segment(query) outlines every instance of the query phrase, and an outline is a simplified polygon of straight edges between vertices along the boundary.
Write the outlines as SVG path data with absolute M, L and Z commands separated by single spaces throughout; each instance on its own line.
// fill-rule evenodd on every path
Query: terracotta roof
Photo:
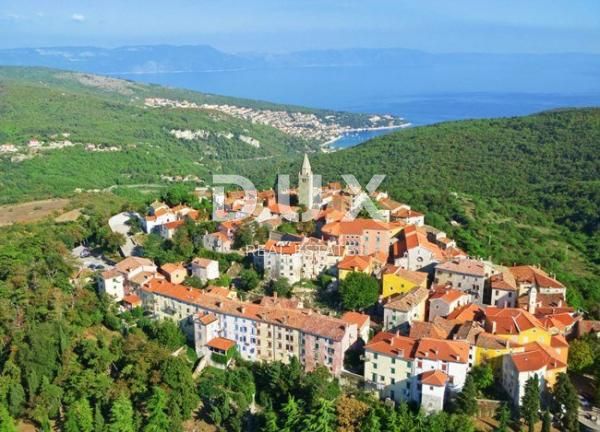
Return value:
M 545 367 L 550 370 L 560 368 L 566 368 L 566 364 L 550 355 L 541 344 L 533 343 L 525 346 L 525 351 L 523 352 L 510 354 L 510 356 L 518 372 L 530 372 L 537 371 Z
M 284 298 L 273 296 L 275 297 L 269 296 L 265 296 L 260 299 L 259 305 L 263 306 L 272 307 L 280 307 L 288 309 L 296 309 L 300 308 L 300 301 L 296 298 Z
M 223 242 L 228 242 L 232 241 L 227 237 L 227 235 L 219 231 L 216 232 L 207 234 L 209 235 L 208 236 L 217 238 L 218 239 Z
M 107 279 L 111 279 L 117 277 L 121 277 L 123 276 L 121 272 L 120 272 L 116 269 L 108 269 L 110 270 L 106 270 L 101 273 L 102 278 L 106 280 Z
M 140 298 L 140 297 L 135 294 L 130 294 L 123 297 L 122 302 L 125 303 L 129 304 L 132 306 L 140 305 L 142 302 Z
M 455 289 L 444 289 L 440 290 L 436 290 L 429 296 L 430 300 L 439 300 L 443 301 L 447 303 L 451 303 L 455 302 L 461 298 L 468 295 L 462 291 Z
M 423 287 L 416 287 L 407 292 L 395 295 L 389 298 L 389 300 L 384 306 L 384 308 L 405 312 L 407 312 L 422 303 L 427 299 L 428 295 L 428 290 Z
M 133 270 L 140 267 L 145 266 L 154 266 L 154 263 L 150 260 L 146 258 L 138 257 L 133 257 L 133 256 L 124 259 L 115 265 L 115 268 L 119 271 L 124 273 L 128 273 Z
M 342 270 L 359 271 L 363 272 L 372 266 L 373 258 L 369 256 L 353 255 L 344 257 L 337 265 L 337 268 Z
M 167 264 L 163 264 L 160 268 L 160 270 L 169 274 L 179 270 L 184 270 L 185 272 L 185 267 L 180 263 L 165 263 Z
M 577 320 L 568 313 L 561 313 L 557 314 L 552 314 L 540 316 L 536 315 L 540 320 L 546 329 L 555 328 L 562 330 L 570 327 L 574 325 Z
M 169 222 L 163 225 L 168 229 L 171 230 L 176 229 L 185 224 L 185 221 L 183 220 L 174 220 L 176 221 Z
M 167 297 L 187 303 L 192 304 L 196 304 L 204 293 L 200 290 L 178 284 L 174 284 L 165 280 L 153 279 L 143 286 L 142 286 L 141 290 L 147 292 Z
M 495 334 L 514 335 L 533 328 L 544 328 L 543 324 L 534 316 L 530 313 L 520 308 L 499 308 L 491 306 L 485 309 L 486 321 L 486 330 Z M 495 322 L 495 331 L 494 329 Z
M 398 237 L 397 241 L 393 243 L 392 250 L 394 257 L 399 258 L 403 256 L 405 252 L 418 247 L 421 247 L 431 252 L 435 258 L 439 260 L 443 259 L 443 254 L 441 248 L 427 239 L 427 234 L 413 225 L 407 225 L 402 231 Z
M 199 318 L 198 318 L 201 323 L 205 325 L 208 325 L 218 320 L 218 319 L 215 314 L 209 313 L 202 313 L 198 314 Z
M 468 275 L 473 275 L 479 277 L 486 277 L 486 269 L 484 263 L 478 260 L 466 259 L 454 259 L 441 264 L 437 264 L 436 270 L 440 270 L 448 272 L 457 273 Z
M 355 312 L 350 311 L 343 314 L 341 317 L 342 320 L 351 324 L 356 324 L 359 329 L 366 325 L 368 326 L 371 318 L 367 315 Z
M 380 332 L 373 337 L 369 343 L 365 346 L 365 350 L 368 351 L 401 358 L 408 360 L 414 358 L 413 354 L 417 341 L 413 338 L 402 336 L 389 332 Z
M 363 232 L 367 230 L 387 231 L 391 228 L 387 223 L 371 219 L 358 218 L 352 221 L 340 221 L 324 225 L 321 230 L 324 233 L 332 236 L 349 235 L 362 235 Z
M 202 268 L 206 268 L 210 265 L 216 262 L 218 263 L 218 261 L 205 258 L 197 257 L 196 257 L 192 260 L 192 264 L 199 266 Z
M 302 244 L 302 242 L 283 241 L 269 240 L 264 244 L 264 251 L 268 252 L 285 255 L 292 255 L 298 253 Z
M 526 265 L 524 266 L 517 266 L 509 268 L 509 270 L 514 276 L 518 284 L 526 283 L 536 285 L 534 286 L 545 288 L 564 288 L 564 285 L 555 279 L 549 276 L 547 273 L 540 269 L 533 266 Z
M 485 332 L 483 328 L 479 323 L 471 321 L 463 323 L 459 326 L 455 333 L 453 337 L 456 340 L 464 340 L 474 345 L 479 335 Z
M 513 347 L 515 348 L 521 346 L 506 339 L 498 337 L 490 333 L 484 332 L 478 335 L 475 342 L 476 346 L 481 348 L 498 350 L 507 349 Z
M 420 376 L 421 383 L 426 385 L 437 386 L 441 387 L 446 385 L 449 378 L 447 374 L 440 370 L 433 370 L 431 371 L 423 372 Z
M 494 275 L 490 277 L 491 288 L 494 289 L 509 291 L 517 291 L 518 289 L 515 279 L 512 273 L 506 270 L 505 272 Z
M 161 280 L 164 279 L 164 276 L 151 272 L 144 271 L 137 274 L 133 277 L 129 278 L 129 282 L 139 285 L 143 284 L 153 279 Z
M 467 363 L 470 347 L 469 343 L 462 341 L 454 341 L 429 338 L 423 338 L 418 343 L 415 353 L 415 358 L 434 360 L 439 360 L 458 363 Z
M 448 339 L 449 333 L 446 328 L 443 327 L 431 322 L 417 321 L 412 321 L 410 328 L 409 336 L 417 340 L 427 337 L 437 339 Z
M 408 208 L 410 207 L 406 204 L 401 203 L 393 200 L 389 198 L 384 198 L 376 202 L 380 205 L 379 206 L 386 210 L 395 211 L 393 210 L 398 210 L 401 208 Z
M 569 347 L 569 344 L 565 338 L 561 335 L 553 335 L 551 338 L 551 347 L 556 348 L 560 348 Z
M 217 296 L 229 298 L 236 297 L 236 295 L 235 291 L 230 290 L 224 287 L 210 285 L 206 288 L 206 292 L 209 294 Z
M 427 281 L 428 276 L 427 273 L 416 271 L 407 270 L 391 265 L 387 265 L 384 269 L 383 275 L 389 274 L 393 274 L 398 276 L 415 284 L 416 285 L 420 285 Z
M 416 217 L 420 217 L 424 216 L 424 214 L 411 209 L 403 208 L 402 208 L 398 210 L 394 212 L 393 211 L 393 216 L 396 217 L 405 219 L 406 218 Z
M 207 342 L 207 346 L 213 348 L 223 351 L 227 351 L 232 348 L 236 345 L 236 342 L 232 340 L 226 338 L 220 337 L 216 337 Z
M 484 312 L 482 308 L 475 304 L 471 303 L 460 307 L 452 311 L 447 317 L 447 319 L 455 321 L 461 323 L 468 321 L 477 321 L 483 318 Z

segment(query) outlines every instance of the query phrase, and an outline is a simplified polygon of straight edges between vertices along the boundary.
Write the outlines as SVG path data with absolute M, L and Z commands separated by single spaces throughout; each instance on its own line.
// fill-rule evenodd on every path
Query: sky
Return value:
M 552 52 L 577 52 L 600 53 L 600 1 L 595 0 L 366 0 L 73 0 L 0 0 L 0 48 L 13 48 L 51 46 L 99 46 L 108 47 L 149 44 L 207 44 L 228 52 L 281 52 L 312 49 L 367 47 L 372 48 L 402 47 L 437 52 L 547 53 Z

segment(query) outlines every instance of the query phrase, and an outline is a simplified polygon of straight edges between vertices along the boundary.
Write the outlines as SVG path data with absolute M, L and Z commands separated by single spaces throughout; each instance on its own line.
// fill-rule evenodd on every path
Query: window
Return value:
M 375 382 L 377 381 L 377 375 L 378 374 L 374 373 L 372 375 L 372 381 Z

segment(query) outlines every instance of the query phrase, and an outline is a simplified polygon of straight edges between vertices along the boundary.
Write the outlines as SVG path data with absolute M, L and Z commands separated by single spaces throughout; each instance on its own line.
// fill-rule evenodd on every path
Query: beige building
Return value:
M 427 289 L 422 287 L 416 287 L 410 291 L 391 297 L 384 305 L 384 329 L 400 329 L 404 331 L 408 330 L 410 324 L 414 321 L 424 321 L 426 316 L 426 304 L 429 293 Z

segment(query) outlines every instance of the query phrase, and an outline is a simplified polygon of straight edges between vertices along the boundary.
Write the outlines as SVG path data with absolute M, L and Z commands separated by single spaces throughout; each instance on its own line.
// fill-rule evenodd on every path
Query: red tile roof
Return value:
M 206 268 L 213 263 L 218 261 L 213 260 L 205 258 L 197 257 L 192 260 L 192 264 L 194 264 L 199 266 L 202 268 Z
M 566 368 L 566 364 L 555 358 L 540 344 L 536 343 L 533 343 L 525 346 L 525 351 L 523 352 L 511 354 L 511 358 L 518 372 L 530 372 L 537 371 L 545 367 L 550 370 L 560 368 Z
M 213 348 L 223 351 L 227 351 L 232 348 L 236 345 L 236 342 L 232 340 L 226 338 L 220 337 L 216 337 L 207 342 L 207 346 Z
M 409 336 L 417 340 L 427 337 L 437 339 L 448 339 L 449 333 L 446 328 L 431 322 L 417 321 L 412 321 L 410 328 Z
M 366 219 L 358 218 L 352 221 L 343 221 L 330 223 L 323 226 L 321 230 L 325 234 L 337 237 L 343 235 L 362 235 L 363 232 L 367 230 L 386 231 L 390 230 L 390 227 L 388 223 L 383 222 L 371 219 Z
M 368 351 L 401 358 L 408 360 L 414 358 L 413 354 L 417 341 L 413 338 L 401 336 L 390 332 L 380 332 L 373 337 L 369 343 L 365 346 L 365 350 Z
M 356 324 L 359 329 L 362 329 L 366 324 L 368 327 L 371 318 L 367 315 L 355 312 L 350 311 L 345 313 L 341 317 L 341 319 L 346 322 L 352 324 Z
M 154 266 L 154 263 L 150 260 L 146 258 L 136 257 L 132 256 L 124 259 L 115 265 L 115 269 L 119 271 L 124 273 L 128 273 L 133 270 L 140 267 L 145 266 Z
M 514 335 L 527 330 L 534 328 L 544 329 L 544 325 L 534 316 L 530 313 L 520 308 L 499 308 L 490 306 L 485 309 L 486 321 L 486 330 L 495 334 Z
M 398 237 L 397 241 L 392 245 L 392 252 L 394 257 L 399 258 L 403 256 L 408 251 L 417 247 L 421 247 L 431 252 L 436 259 L 442 260 L 444 256 L 440 247 L 427 239 L 427 235 L 415 226 L 413 225 L 407 225 L 402 231 Z
M 564 285 L 555 279 L 549 276 L 547 273 L 540 269 L 533 266 L 526 265 L 524 266 L 517 266 L 509 268 L 509 270 L 514 276 L 518 284 L 526 283 L 528 284 L 532 284 L 538 287 L 549 288 L 564 288 Z
M 369 256 L 353 255 L 344 257 L 337 265 L 337 268 L 343 270 L 355 271 L 359 271 L 363 272 L 373 265 L 373 258 Z
M 512 273 L 508 271 L 491 276 L 490 281 L 492 289 L 495 289 L 509 291 L 517 291 L 518 289 L 515 279 Z
M 443 387 L 441 386 L 445 386 L 449 378 L 447 374 L 440 370 L 429 371 L 425 372 L 420 375 L 422 384 Z
M 208 325 L 218 320 L 218 319 L 215 314 L 209 313 L 200 313 L 199 316 L 199 320 L 202 324 L 207 325 Z
M 483 318 L 484 314 L 483 309 L 479 306 L 471 303 L 460 307 L 452 311 L 447 317 L 447 319 L 455 321 L 461 323 L 468 321 L 477 321 Z
M 455 289 L 443 289 L 441 290 L 437 290 L 433 292 L 430 296 L 430 300 L 435 300 L 435 299 L 443 301 L 447 303 L 452 303 L 462 298 L 463 297 L 468 295 L 462 291 Z
M 190 304 L 195 304 L 199 301 L 203 294 L 201 290 L 177 284 L 174 284 L 165 280 L 159 279 L 153 279 L 141 287 L 142 291 L 164 296 Z
M 458 363 L 467 363 L 470 347 L 469 343 L 462 341 L 457 341 L 443 340 L 431 338 L 423 338 L 418 343 L 417 349 L 415 351 L 415 358 L 434 360 L 439 360 Z
M 185 267 L 180 263 L 166 263 L 161 266 L 160 269 L 162 271 L 169 274 L 173 273 L 173 272 L 182 270 L 185 271 Z
M 134 307 L 140 305 L 141 305 L 142 301 L 141 301 L 140 297 L 135 294 L 130 294 L 123 297 L 122 302 L 130 305 Z
M 268 252 L 285 255 L 291 255 L 299 253 L 302 242 L 283 241 L 269 240 L 264 244 L 264 251 Z
M 176 229 L 185 224 L 185 221 L 183 220 L 174 220 L 176 221 L 169 222 L 163 225 L 168 229 L 171 230 Z

